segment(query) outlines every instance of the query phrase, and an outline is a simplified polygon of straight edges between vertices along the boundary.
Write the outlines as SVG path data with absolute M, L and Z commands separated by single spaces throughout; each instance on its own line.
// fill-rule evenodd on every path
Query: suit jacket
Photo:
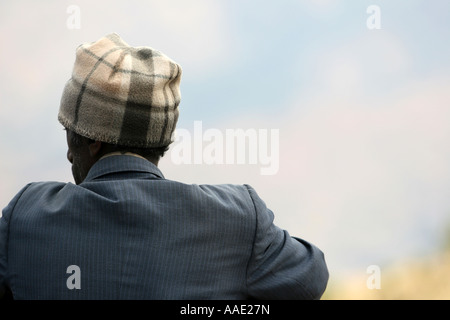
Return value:
M 328 279 L 328 273 L 322 252 L 315 246 L 301 239 L 291 237 L 288 233 L 273 224 L 273 214 L 249 185 L 193 185 L 167 180 L 154 164 L 138 157 L 122 155 L 107 157 L 96 162 L 83 183 L 76 185 L 71 183 L 41 182 L 29 184 L 20 191 L 3 211 L 0 221 L 0 288 L 10 288 L 15 299 L 290 299 L 319 299 L 324 292 Z

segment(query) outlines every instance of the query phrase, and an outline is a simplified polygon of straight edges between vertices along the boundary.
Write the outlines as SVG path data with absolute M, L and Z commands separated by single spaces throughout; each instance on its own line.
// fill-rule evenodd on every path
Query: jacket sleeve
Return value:
M 9 225 L 13 210 L 16 204 L 23 193 L 27 189 L 30 184 L 28 184 L 11 200 L 7 207 L 3 208 L 2 215 L 0 218 L 0 300 L 6 292 L 8 284 L 7 282 L 8 262 L 8 249 L 9 229 Z
M 254 205 L 256 213 L 256 228 L 253 249 L 247 271 L 247 284 L 249 297 L 257 299 L 284 299 L 288 300 L 299 299 L 320 299 L 325 290 L 329 276 L 323 253 L 318 248 L 304 240 L 290 236 L 288 232 L 273 224 L 274 215 L 259 197 L 253 188 L 246 186 Z

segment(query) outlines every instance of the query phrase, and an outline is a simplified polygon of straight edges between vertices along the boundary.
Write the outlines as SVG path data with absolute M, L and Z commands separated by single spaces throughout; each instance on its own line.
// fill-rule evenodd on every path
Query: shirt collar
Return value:
M 105 157 L 103 157 L 96 162 L 91 168 L 89 172 L 84 181 L 91 181 L 100 177 L 110 174 L 127 172 L 131 174 L 135 172 L 147 173 L 153 175 L 155 178 L 164 179 L 164 177 L 162 173 L 156 165 L 142 157 L 138 157 L 133 154 L 110 154 Z

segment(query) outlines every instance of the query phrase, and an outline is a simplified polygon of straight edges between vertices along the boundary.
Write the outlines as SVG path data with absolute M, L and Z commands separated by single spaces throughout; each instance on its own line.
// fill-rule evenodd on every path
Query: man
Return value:
M 177 120 L 180 97 L 179 86 L 182 72 L 180 66 L 160 52 L 148 47 L 130 47 L 116 34 L 110 34 L 95 42 L 78 46 L 72 77 L 67 83 L 62 96 L 58 119 L 66 129 L 68 147 L 67 158 L 71 163 L 75 183 L 42 182 L 29 184 L 20 191 L 3 211 L 0 221 L 0 291 L 19 299 L 319 299 L 326 288 L 328 273 L 322 252 L 312 244 L 290 235 L 273 224 L 273 215 L 251 186 L 245 185 L 189 185 L 165 179 L 158 167 L 158 160 L 168 149 Z

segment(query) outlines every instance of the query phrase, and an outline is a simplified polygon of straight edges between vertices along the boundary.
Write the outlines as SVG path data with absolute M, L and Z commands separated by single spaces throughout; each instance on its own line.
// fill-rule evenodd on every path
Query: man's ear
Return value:
M 102 142 L 98 141 L 95 141 L 89 144 L 89 150 L 90 156 L 94 158 L 94 157 L 98 156 L 102 147 Z

